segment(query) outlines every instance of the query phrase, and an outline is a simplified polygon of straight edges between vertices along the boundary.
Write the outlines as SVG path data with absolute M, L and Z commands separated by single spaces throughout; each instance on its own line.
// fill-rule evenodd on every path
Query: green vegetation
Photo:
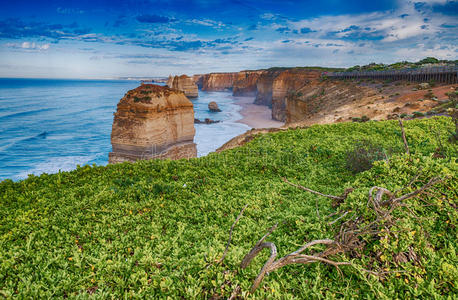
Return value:
M 416 111 L 412 113 L 414 115 L 412 116 L 416 118 L 419 117 L 423 117 L 425 114 L 422 112 L 421 112 Z
M 100 167 L 83 166 L 74 171 L 50 175 L 32 176 L 21 182 L 4 181 L 0 183 L 0 294 L 7 298 L 93 297 L 104 298 L 228 298 L 238 285 L 241 289 L 241 296 L 255 299 L 276 298 L 284 299 L 337 298 L 417 298 L 456 297 L 458 284 L 457 232 L 458 220 L 457 204 L 458 174 L 456 145 L 448 142 L 449 132 L 456 127 L 449 117 L 437 117 L 429 119 L 406 121 L 404 125 L 411 156 L 405 154 L 398 121 L 333 124 L 261 135 L 242 147 L 196 159 L 173 161 L 145 161 Z M 267 229 L 278 222 L 278 228 L 266 240 L 276 244 L 280 258 L 306 243 L 317 238 L 334 238 L 344 221 L 362 225 L 373 221 L 376 216 L 367 198 L 369 189 L 375 185 L 394 191 L 405 187 L 404 193 L 410 192 L 437 176 L 444 179 L 428 191 L 408 200 L 392 212 L 393 218 L 374 236 L 361 237 L 359 250 L 338 254 L 332 258 L 336 261 L 350 261 L 351 265 L 340 266 L 340 271 L 325 263 L 286 266 L 267 275 L 253 295 L 249 294 L 250 287 L 269 254 L 266 249 L 245 269 L 240 268 L 241 261 Z M 376 161 L 369 170 L 355 174 L 346 168 L 347 154 L 360 140 L 368 140 L 392 154 L 387 161 Z M 341 195 L 347 187 L 355 189 L 341 203 L 300 190 L 284 183 L 281 177 L 326 194 Z M 227 256 L 221 265 L 216 265 L 226 246 L 229 230 L 242 207 L 249 204 L 235 228 Z M 442 158 L 433 157 L 437 148 L 441 148 Z M 347 215 L 336 221 L 338 214 L 349 210 Z M 309 253 L 320 251 L 324 246 L 315 246 Z M 418 180 L 408 184 L 418 174 Z
M 457 60 L 451 61 L 453 60 L 440 60 L 433 57 L 428 57 L 417 62 L 410 62 L 406 61 L 398 62 L 391 64 L 375 63 L 371 63 L 367 65 L 362 66 L 358 65 L 348 68 L 344 71 L 350 72 L 348 71 L 375 71 L 392 70 L 396 70 L 412 68 L 418 68 L 437 64 L 454 65 L 458 64 Z

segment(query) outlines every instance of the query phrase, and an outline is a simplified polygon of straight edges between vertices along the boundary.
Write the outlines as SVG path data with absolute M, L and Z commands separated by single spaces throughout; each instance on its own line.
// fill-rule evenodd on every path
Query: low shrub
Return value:
M 372 168 L 374 162 L 380 160 L 384 159 L 386 156 L 384 149 L 380 146 L 376 144 L 369 140 L 358 140 L 355 145 L 354 148 L 346 153 L 346 168 L 354 174 L 362 172 L 368 170 Z

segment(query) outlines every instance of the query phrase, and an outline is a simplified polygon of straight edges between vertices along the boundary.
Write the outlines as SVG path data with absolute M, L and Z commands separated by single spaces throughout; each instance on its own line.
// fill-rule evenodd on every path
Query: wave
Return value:
M 44 108 L 42 109 L 34 110 L 22 112 L 14 113 L 1 116 L 0 115 L 0 120 L 4 120 L 14 118 L 28 116 L 36 114 L 43 112 L 52 111 L 57 109 L 55 108 Z
M 10 141 L 8 144 L 1 146 L 0 147 L 0 151 L 4 151 L 14 146 L 23 142 L 30 142 L 39 139 L 45 139 L 47 138 L 49 134 L 47 131 L 44 131 L 36 135 L 25 137 L 18 138 Z
M 116 105 L 102 105 L 104 106 L 99 106 L 87 109 L 69 112 L 69 113 L 60 114 L 59 116 L 63 116 L 61 117 L 68 116 L 73 116 L 77 114 L 85 114 L 89 112 L 97 111 L 102 110 L 109 110 L 114 112 L 116 108 Z

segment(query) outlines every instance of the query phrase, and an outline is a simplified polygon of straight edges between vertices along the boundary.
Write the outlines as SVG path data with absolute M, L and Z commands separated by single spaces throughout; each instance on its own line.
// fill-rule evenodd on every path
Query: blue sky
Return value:
M 264 68 L 276 66 L 326 66 L 345 67 L 373 62 L 389 63 L 401 60 L 416 60 L 429 56 L 445 59 L 457 59 L 458 49 L 458 1 L 436 0 L 412 1 L 365 0 L 277 1 L 245 0 L 214 1 L 206 0 L 155 0 L 29 1 L 11 1 L 1 0 L 0 5 L 0 77 L 95 78 L 110 78 L 124 76 L 165 76 L 169 74 L 189 74 Z

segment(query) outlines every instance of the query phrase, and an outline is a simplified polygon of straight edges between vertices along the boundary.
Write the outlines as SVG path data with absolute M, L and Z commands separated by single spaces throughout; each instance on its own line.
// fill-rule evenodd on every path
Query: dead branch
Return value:
M 436 177 L 431 179 L 430 178 L 429 182 L 422 187 L 412 192 L 399 197 L 392 200 L 393 203 L 400 202 L 406 200 L 415 196 L 430 188 L 431 187 L 436 184 L 443 181 L 443 179 L 438 177 Z M 382 202 L 382 206 L 387 204 L 386 201 L 383 204 Z
M 399 123 L 401 128 L 402 136 L 406 152 L 406 153 L 410 155 L 409 147 L 407 142 L 405 133 L 403 123 L 401 119 L 399 117 Z
M 215 264 L 219 264 L 222 263 L 226 256 L 231 242 L 233 230 L 235 226 L 238 222 L 242 216 L 244 211 L 248 206 L 248 204 L 246 204 L 242 209 L 234 222 L 231 227 L 229 233 L 229 238 L 225 249 L 223 255 L 219 261 Z
M 336 267 L 341 274 L 340 265 L 351 265 L 351 262 L 345 262 L 335 261 L 329 257 L 341 253 L 353 253 L 358 250 L 362 250 L 368 237 L 374 237 L 381 233 L 382 229 L 387 230 L 396 223 L 392 220 L 392 212 L 397 208 L 402 207 L 406 207 L 406 204 L 401 202 L 416 196 L 432 187 L 443 179 L 436 177 L 429 180 L 426 184 L 412 192 L 403 195 L 399 197 L 395 197 L 396 194 L 385 188 L 376 186 L 372 187 L 369 191 L 368 196 L 368 204 L 371 203 L 376 213 L 376 219 L 369 222 L 360 216 L 348 220 L 341 225 L 339 233 L 337 233 L 334 239 L 327 239 L 315 240 L 305 244 L 297 250 L 281 258 L 277 259 L 277 248 L 275 244 L 270 242 L 264 242 L 267 237 L 276 229 L 278 224 L 274 225 L 255 245 L 249 253 L 244 258 L 241 263 L 241 268 L 246 268 L 255 257 L 265 248 L 270 249 L 270 256 L 256 277 L 251 288 L 252 294 L 259 286 L 266 274 L 287 265 L 296 264 L 324 263 Z M 326 195 L 296 184 L 291 183 L 286 178 L 282 178 L 286 183 L 312 193 L 329 198 L 337 200 L 345 199 L 349 192 L 341 196 Z M 311 254 L 303 254 L 304 251 L 316 245 L 322 245 L 327 246 L 323 251 Z M 348 211 L 333 221 L 327 224 L 332 225 L 347 215 Z M 364 269 L 363 270 L 374 275 L 381 276 L 383 274 Z M 410 186 L 418 179 L 418 175 L 407 185 Z M 390 206 L 386 211 L 380 208 Z M 383 200 L 383 196 L 389 197 L 387 200 Z M 404 187 L 401 191 L 408 187 Z
M 236 299 L 236 298 L 241 291 L 241 288 L 238 284 L 237 286 L 233 291 L 231 295 L 228 299 L 228 300 L 232 300 Z
M 336 200 L 344 200 L 343 196 L 341 196 L 327 195 L 313 190 L 297 184 L 295 184 L 289 181 L 285 178 L 283 178 L 283 181 L 288 184 L 290 185 L 298 188 L 311 193 L 325 197 Z
M 339 220 L 345 217 L 349 212 L 350 211 L 346 211 L 346 212 L 337 218 L 333 221 L 329 222 L 328 225 L 332 225 L 338 221 Z

